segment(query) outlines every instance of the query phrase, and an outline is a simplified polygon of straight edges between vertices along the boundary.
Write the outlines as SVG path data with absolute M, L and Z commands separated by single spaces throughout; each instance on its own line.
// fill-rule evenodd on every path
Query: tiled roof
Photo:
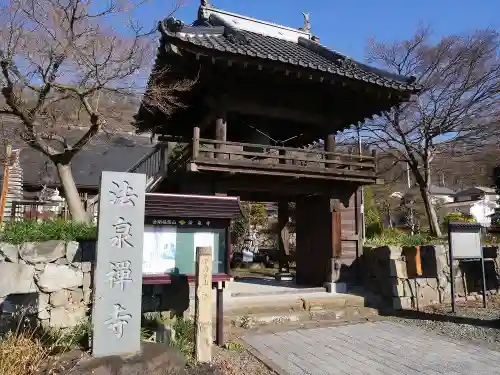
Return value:
M 237 28 L 235 25 L 231 25 L 216 14 L 213 14 L 199 26 L 186 26 L 181 22 L 170 18 L 160 22 L 159 28 L 165 38 L 174 39 L 199 47 L 217 52 L 226 53 L 265 60 L 280 62 L 292 66 L 332 75 L 345 77 L 403 91 L 418 92 L 418 87 L 414 84 L 415 78 L 401 76 L 380 70 L 355 61 L 322 45 L 313 39 L 298 35 L 296 42 Z
M 129 134 L 114 134 L 109 136 L 103 133 L 98 133 L 86 147 L 76 154 L 72 162 L 72 171 L 76 185 L 80 188 L 98 189 L 101 171 L 112 171 L 125 172 L 144 156 L 152 150 L 153 145 L 148 137 Z M 32 149 L 17 137 L 14 137 L 13 142 L 13 149 L 21 149 L 20 160 L 23 170 L 24 184 L 34 186 L 39 186 L 46 184 L 51 186 L 60 184 L 55 166 L 50 160 L 39 152 Z M 67 131 L 63 134 L 71 143 L 83 135 L 83 130 L 74 129 Z M 0 181 L 4 172 L 0 168 Z

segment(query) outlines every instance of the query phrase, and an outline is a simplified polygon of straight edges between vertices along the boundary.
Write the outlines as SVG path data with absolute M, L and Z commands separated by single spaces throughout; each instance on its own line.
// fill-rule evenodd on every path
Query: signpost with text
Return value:
M 96 357 L 134 353 L 140 351 L 142 275 L 144 219 L 146 175 L 141 174 L 114 172 L 102 172 L 99 201 L 98 234 L 96 253 L 96 268 L 94 278 L 94 299 L 92 315 L 92 354 Z

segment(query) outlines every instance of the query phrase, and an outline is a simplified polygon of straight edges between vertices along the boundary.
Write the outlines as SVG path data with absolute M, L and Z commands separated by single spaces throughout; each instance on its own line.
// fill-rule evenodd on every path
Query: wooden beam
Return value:
M 215 124 L 215 139 L 218 141 L 225 142 L 227 139 L 227 122 L 225 114 L 224 116 L 217 117 Z M 225 155 L 222 153 L 216 153 L 216 158 L 219 159 L 224 159 Z M 220 144 L 215 144 L 215 149 L 223 149 L 225 145 L 218 143 Z
M 268 117 L 280 119 L 298 123 L 305 123 L 323 126 L 324 124 L 329 122 L 328 117 L 317 113 L 301 111 L 290 108 L 270 106 L 264 106 L 254 103 L 231 100 L 228 103 L 227 111 L 232 111 L 243 114 L 264 117 Z

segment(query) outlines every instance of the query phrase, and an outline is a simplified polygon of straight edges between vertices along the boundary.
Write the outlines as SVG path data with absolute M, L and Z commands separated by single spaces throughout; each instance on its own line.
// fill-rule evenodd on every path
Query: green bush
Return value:
M 446 243 L 447 239 L 433 237 L 425 233 L 422 233 L 413 235 L 405 233 L 396 229 L 386 229 L 379 235 L 369 238 L 365 241 L 366 245 L 379 246 L 393 245 L 410 246 L 433 244 L 439 244 Z
M 376 204 L 373 196 L 373 192 L 370 186 L 365 186 L 363 191 L 364 193 L 364 213 L 366 232 L 366 237 L 370 238 L 381 234 L 383 230 L 382 222 L 378 208 Z
M 446 227 L 449 222 L 463 222 L 474 223 L 476 222 L 475 218 L 471 215 L 460 212 L 451 212 L 444 216 L 443 221 L 443 223 Z
M 70 221 L 59 220 L 31 221 L 24 221 L 6 222 L 3 228 L 0 232 L 0 242 L 5 242 L 14 244 L 18 244 L 24 242 L 39 242 L 51 240 L 77 241 L 90 240 L 97 240 L 97 231 L 95 225 L 83 224 Z

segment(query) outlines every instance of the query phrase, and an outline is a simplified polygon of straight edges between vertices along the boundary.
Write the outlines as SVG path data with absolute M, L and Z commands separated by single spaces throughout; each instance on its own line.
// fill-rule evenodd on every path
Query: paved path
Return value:
M 299 375 L 375 374 L 402 375 L 424 374 L 431 375 L 443 374 L 450 375 L 491 375 L 500 373 L 500 353 L 470 344 L 431 334 L 418 329 L 387 321 L 304 330 L 299 330 L 270 334 L 245 336 L 244 339 L 264 361 L 278 367 L 280 374 Z

